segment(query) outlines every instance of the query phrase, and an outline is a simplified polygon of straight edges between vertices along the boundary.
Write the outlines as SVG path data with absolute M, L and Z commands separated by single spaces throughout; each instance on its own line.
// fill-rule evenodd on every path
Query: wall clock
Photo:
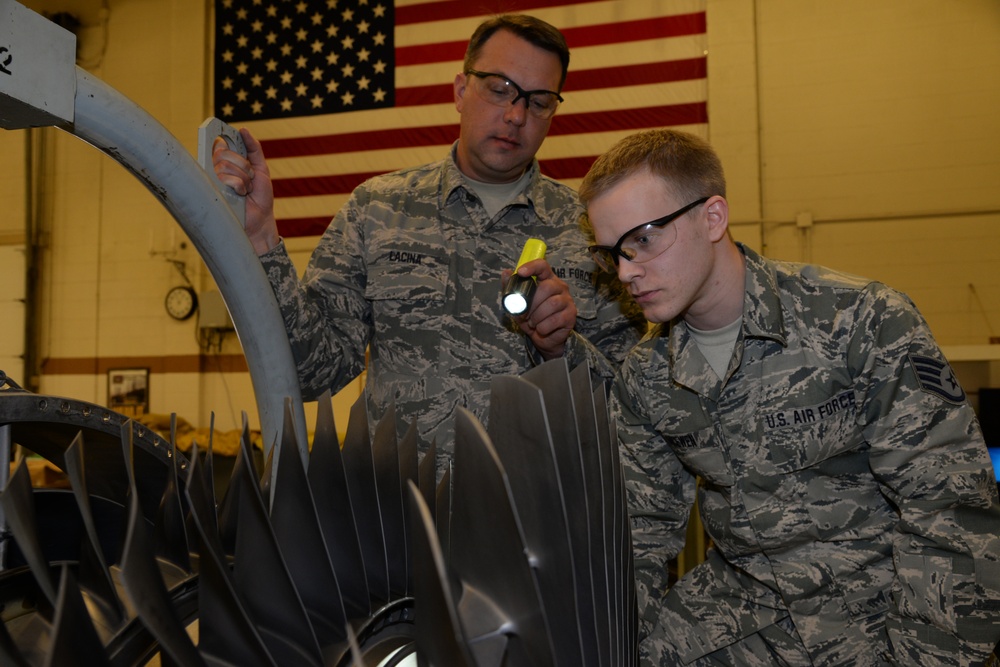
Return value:
M 194 313 L 197 307 L 197 295 L 193 288 L 189 286 L 176 286 L 168 291 L 165 301 L 165 307 L 169 315 L 176 320 L 182 321 L 191 317 Z

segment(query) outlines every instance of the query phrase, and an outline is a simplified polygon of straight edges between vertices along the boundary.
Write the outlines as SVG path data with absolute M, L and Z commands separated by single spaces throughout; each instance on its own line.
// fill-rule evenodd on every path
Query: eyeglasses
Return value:
M 694 208 L 708 201 L 711 197 L 703 197 L 663 217 L 639 225 L 622 235 L 614 246 L 591 245 L 588 249 L 597 265 L 601 268 L 612 273 L 616 272 L 620 257 L 624 257 L 627 261 L 638 263 L 649 261 L 666 251 L 676 240 L 676 227 L 665 228 L 668 224 Z
M 480 98 L 489 103 L 498 106 L 503 107 L 516 105 L 519 100 L 524 99 L 527 112 L 542 120 L 548 120 L 553 116 L 563 99 L 558 93 L 547 90 L 536 90 L 526 91 L 513 81 L 499 74 L 478 71 L 470 69 L 464 74 L 474 76 L 479 83 L 473 87 Z

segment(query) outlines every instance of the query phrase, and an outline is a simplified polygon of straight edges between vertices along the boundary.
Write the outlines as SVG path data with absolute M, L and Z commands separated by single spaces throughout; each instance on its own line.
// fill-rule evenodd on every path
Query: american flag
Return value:
M 454 107 L 452 83 L 460 70 L 469 36 L 484 18 L 502 12 L 530 13 L 561 29 L 572 53 L 561 105 L 538 156 L 544 174 L 576 187 L 595 158 L 621 137 L 643 128 L 673 126 L 707 136 L 706 0 L 395 0 L 216 0 L 215 47 L 215 114 L 225 121 L 249 128 L 263 144 L 273 178 L 279 230 L 286 237 L 319 235 L 356 185 L 371 176 L 443 158 L 458 135 L 458 113 Z

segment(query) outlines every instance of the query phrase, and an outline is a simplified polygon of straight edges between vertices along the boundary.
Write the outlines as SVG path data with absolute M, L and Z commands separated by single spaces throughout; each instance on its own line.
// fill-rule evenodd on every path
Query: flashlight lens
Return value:
M 505 296 L 503 301 L 505 309 L 512 314 L 517 315 L 523 313 L 527 307 L 527 301 L 523 295 L 517 292 L 513 292 Z

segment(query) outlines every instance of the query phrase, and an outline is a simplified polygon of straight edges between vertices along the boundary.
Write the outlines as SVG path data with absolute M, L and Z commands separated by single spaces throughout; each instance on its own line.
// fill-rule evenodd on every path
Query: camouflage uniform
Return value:
M 653 331 L 623 362 L 612 403 L 619 423 L 631 510 L 642 623 L 644 664 L 881 665 L 981 665 L 1000 637 L 1000 511 L 993 471 L 976 418 L 919 312 L 905 296 L 882 285 L 817 267 L 770 261 L 741 246 L 746 259 L 746 293 L 741 331 L 724 381 L 715 375 L 682 322 Z M 667 561 L 681 550 L 694 497 L 713 546 L 706 560 L 667 591 Z
M 556 274 L 568 284 L 578 310 L 576 329 L 568 341 L 566 354 L 571 367 L 587 360 L 600 376 L 612 379 L 618 363 L 647 329 L 641 311 L 630 298 L 621 306 L 622 285 L 596 269 L 586 250 L 587 240 L 578 223 L 583 209 L 573 190 L 542 175 L 534 160 L 527 189 L 492 219 L 455 164 L 453 153 L 442 161 L 373 178 L 357 188 L 325 232 L 300 283 L 282 244 L 261 259 L 277 296 L 290 337 L 305 399 L 313 400 L 326 390 L 337 391 L 365 369 L 365 350 L 370 344 L 370 366 L 368 370 L 369 416 L 375 422 L 394 400 L 401 432 L 415 419 L 424 446 L 436 438 L 440 452 L 451 453 L 454 409 L 462 405 L 486 423 L 491 378 L 498 374 L 521 374 L 542 359 L 501 307 L 501 270 L 515 268 L 527 237 L 540 237 L 548 246 L 547 258 Z

